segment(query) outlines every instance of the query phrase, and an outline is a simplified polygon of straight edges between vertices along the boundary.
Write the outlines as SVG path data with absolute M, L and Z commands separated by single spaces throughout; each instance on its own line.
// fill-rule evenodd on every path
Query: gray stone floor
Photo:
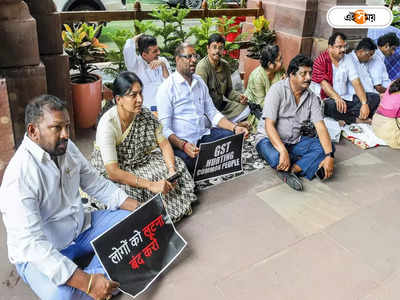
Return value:
M 194 208 L 193 215 L 182 220 L 176 227 L 188 242 L 188 246 L 182 254 L 148 291 L 136 299 L 142 300 L 157 299 L 213 299 L 241 300 L 245 299 L 292 300 L 345 300 L 349 299 L 372 300 L 396 300 L 400 298 L 400 196 L 400 165 L 399 152 L 385 147 L 363 150 L 343 141 L 337 147 L 336 176 L 324 184 L 315 179 L 311 182 L 304 180 L 306 191 L 299 193 L 291 190 L 279 180 L 269 168 L 255 172 L 250 175 L 214 187 L 200 194 L 200 204 Z M 7 258 L 4 228 L 1 224 L 0 299 L 36 299 L 28 287 L 16 275 Z M 87 156 L 91 152 L 94 130 L 88 130 L 79 134 L 77 144 Z M 131 299 L 125 295 L 118 295 L 115 299 Z

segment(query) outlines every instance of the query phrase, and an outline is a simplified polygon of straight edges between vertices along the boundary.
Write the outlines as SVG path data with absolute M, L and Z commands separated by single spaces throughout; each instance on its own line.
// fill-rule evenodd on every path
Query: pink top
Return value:
M 386 117 L 390 118 L 394 118 L 399 117 L 400 119 L 400 93 L 398 92 L 390 94 L 389 93 L 389 87 L 388 87 L 385 92 L 381 99 L 380 104 L 377 110 L 377 113 Z

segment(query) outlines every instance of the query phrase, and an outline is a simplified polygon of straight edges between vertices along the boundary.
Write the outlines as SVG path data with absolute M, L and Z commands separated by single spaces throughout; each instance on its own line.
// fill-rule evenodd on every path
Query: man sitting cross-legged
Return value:
M 259 122 L 256 140 L 256 148 L 260 155 L 276 170 L 279 177 L 292 188 L 299 191 L 303 189 L 302 181 L 295 175 L 301 175 L 310 180 L 316 175 L 318 169 L 322 168 L 324 174 L 323 179 L 331 177 L 334 169 L 334 149 L 324 122 L 319 99 L 309 88 L 311 82 L 312 62 L 310 58 L 300 54 L 291 60 L 287 72 L 288 78 L 275 83 L 267 93 L 263 113 L 264 122 Z M 310 126 L 304 126 L 308 122 L 312 122 L 319 137 L 309 136 L 305 136 L 309 131 Z
M 315 59 L 312 77 L 312 81 L 321 84 L 321 97 L 324 101 L 324 115 L 339 121 L 343 121 L 349 124 L 358 122 L 369 123 L 379 104 L 380 99 L 378 94 L 365 89 L 360 78 L 361 75 L 357 72 L 357 67 L 354 63 L 351 55 L 345 55 L 347 47 L 346 36 L 340 32 L 336 32 L 328 39 L 328 49 L 322 53 Z
M 195 160 L 200 151 L 198 147 L 200 143 L 211 142 L 230 135 L 242 133 L 248 136 L 248 130 L 230 121 L 221 114 L 215 107 L 209 94 L 207 86 L 199 75 L 194 74 L 198 57 L 193 46 L 184 42 L 175 50 L 176 67 L 176 71 L 160 85 L 157 95 L 157 103 L 159 110 L 158 116 L 163 128 L 163 135 L 168 138 L 174 149 L 175 154 L 183 159 L 187 166 L 189 171 L 193 173 L 195 165 Z M 210 128 L 206 128 L 206 118 L 208 118 L 214 127 Z

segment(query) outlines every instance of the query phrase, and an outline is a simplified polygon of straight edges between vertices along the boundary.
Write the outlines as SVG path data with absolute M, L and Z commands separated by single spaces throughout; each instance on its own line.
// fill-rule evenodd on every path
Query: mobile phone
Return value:
M 173 182 L 182 175 L 181 174 L 180 172 L 176 172 L 176 173 L 167 178 L 166 180 L 170 182 Z
M 325 171 L 323 167 L 321 167 L 317 170 L 316 174 L 322 181 L 325 177 Z

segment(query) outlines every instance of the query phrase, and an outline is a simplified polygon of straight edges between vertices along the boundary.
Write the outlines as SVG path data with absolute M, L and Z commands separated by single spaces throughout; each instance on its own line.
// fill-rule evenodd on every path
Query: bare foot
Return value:
M 362 119 L 356 118 L 356 123 L 362 123 L 371 125 L 372 124 L 372 120 L 369 118 L 364 120 Z

